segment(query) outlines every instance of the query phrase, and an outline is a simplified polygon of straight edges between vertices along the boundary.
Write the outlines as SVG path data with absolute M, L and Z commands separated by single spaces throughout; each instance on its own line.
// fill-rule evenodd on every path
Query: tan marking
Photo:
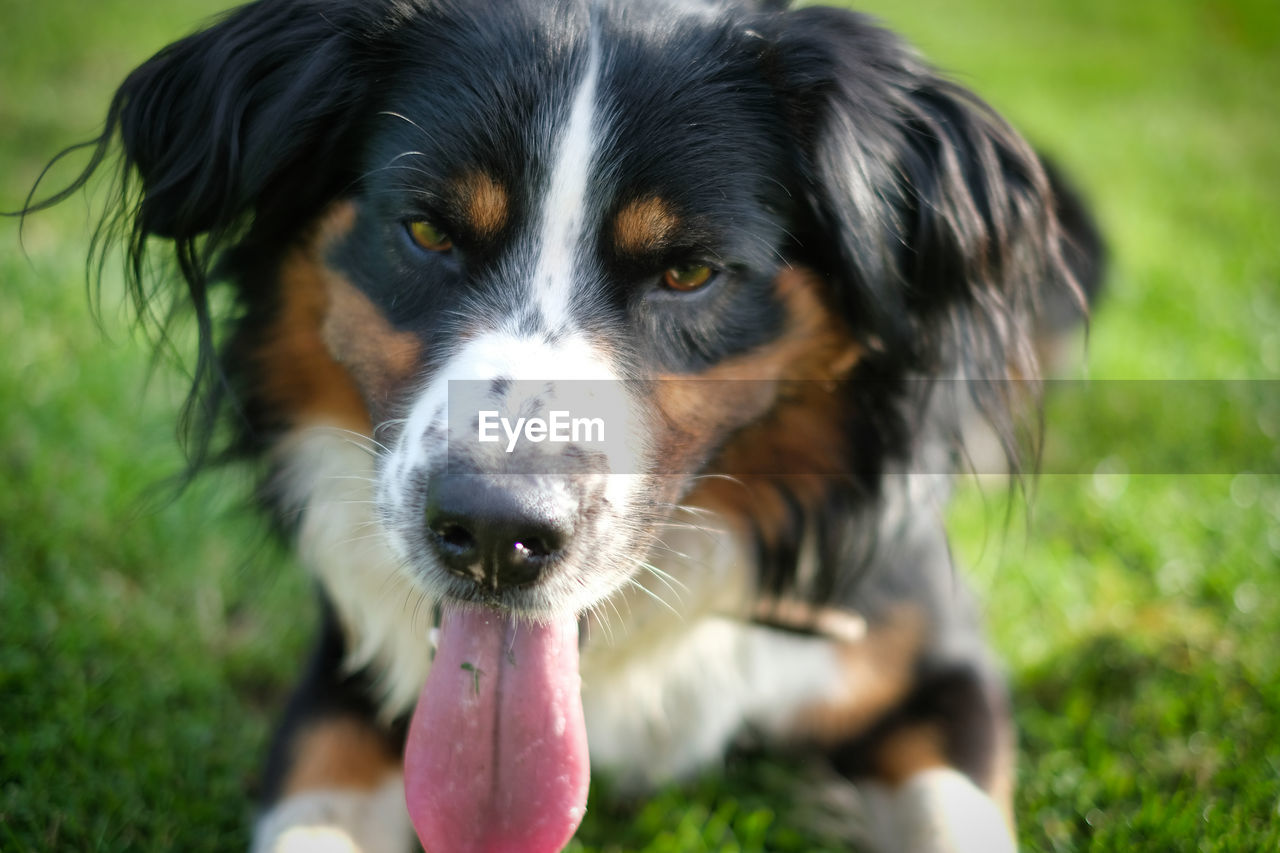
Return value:
M 769 541 L 791 521 L 792 499 L 813 503 L 825 494 L 834 476 L 850 471 L 844 428 L 849 416 L 837 387 L 859 361 L 864 350 L 825 305 L 820 277 L 805 269 L 789 269 L 777 278 L 776 288 L 787 310 L 786 332 L 777 340 L 754 351 L 723 362 L 695 378 L 669 378 L 659 384 L 655 402 L 670 429 L 662 457 L 687 470 L 697 468 L 729 477 L 703 479 L 683 503 L 703 507 L 754 527 Z M 696 464 L 708 444 L 735 430 L 735 436 L 708 466 Z
M 920 610 L 912 605 L 898 605 L 886 618 L 869 626 L 865 639 L 857 642 L 841 643 L 837 648 L 841 673 L 841 689 L 839 695 L 801 711 L 794 720 L 794 732 L 800 738 L 823 745 L 831 745 L 847 741 L 864 731 L 906 697 L 913 684 L 916 660 L 925 639 L 925 620 Z
M 396 331 L 368 298 L 342 277 L 330 273 L 326 276 L 329 298 L 329 310 L 322 328 L 322 336 L 329 351 L 339 363 L 346 367 L 363 390 L 365 398 L 380 408 L 389 403 L 392 392 L 412 374 L 420 354 L 419 342 L 411 333 Z
M 420 350 L 412 335 L 396 332 L 364 295 L 323 263 L 326 249 L 353 227 L 355 216 L 354 206 L 340 202 L 317 223 L 314 238 L 291 252 L 283 262 L 280 275 L 280 307 L 256 354 L 261 395 L 291 423 L 327 423 L 369 434 L 371 427 L 369 405 L 384 406 L 393 390 L 411 374 Z
M 614 224 L 614 242 L 619 251 L 628 254 L 649 254 L 661 251 L 668 245 L 679 224 L 679 218 L 665 201 L 657 197 L 648 197 L 628 203 L 617 215 Z
M 467 222 L 477 235 L 486 238 L 495 236 L 505 225 L 509 215 L 509 201 L 507 191 L 488 174 L 479 171 L 469 173 L 456 182 L 455 189 L 462 213 Z
M 292 749 L 292 763 L 281 790 L 284 797 L 311 790 L 337 789 L 354 790 L 375 790 L 391 775 L 400 771 L 400 760 L 380 733 L 358 720 L 346 717 L 323 720 L 302 730 L 295 738 Z
M 875 775 L 892 787 L 899 787 L 921 772 L 953 765 L 947 754 L 946 735 L 939 721 L 927 721 L 902 726 L 889 732 L 875 748 L 873 759 Z M 1014 760 L 1011 728 L 1005 726 L 998 738 L 994 775 L 983 787 L 996 805 L 1013 837 L 1017 837 L 1013 804 Z
M 933 722 L 923 722 L 901 727 L 891 731 L 877 747 L 875 753 L 875 771 L 877 776 L 892 787 L 898 787 L 915 775 L 926 770 L 948 766 L 945 747 L 945 737 L 938 724 Z
M 859 643 L 867 637 L 867 622 L 862 616 L 843 610 L 818 605 L 792 598 L 763 598 L 756 603 L 753 618 L 764 623 L 800 631 L 811 631 L 841 643 Z

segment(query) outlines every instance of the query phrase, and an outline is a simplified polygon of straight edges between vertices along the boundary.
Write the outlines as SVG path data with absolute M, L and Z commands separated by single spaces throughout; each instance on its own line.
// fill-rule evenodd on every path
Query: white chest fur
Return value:
M 750 610 L 753 591 L 746 558 L 729 535 L 700 530 L 680 532 L 663 538 L 670 558 L 660 560 L 660 569 L 671 579 L 643 578 L 649 594 L 630 587 L 619 596 L 618 616 L 589 640 L 582 657 L 583 697 L 593 766 L 610 771 L 624 786 L 647 787 L 689 774 L 719 759 L 728 744 L 746 728 L 768 734 L 783 731 L 799 707 L 839 694 L 838 661 L 833 645 L 826 639 L 778 632 L 739 619 Z

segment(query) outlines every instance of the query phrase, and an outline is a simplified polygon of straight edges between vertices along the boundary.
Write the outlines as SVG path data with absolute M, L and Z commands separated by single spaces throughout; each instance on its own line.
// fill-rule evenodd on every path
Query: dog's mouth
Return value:
M 548 623 L 528 621 L 510 611 L 478 607 L 459 607 L 444 611 L 435 659 L 411 722 L 405 749 L 405 791 L 410 817 L 426 851 L 558 851 L 569 841 L 584 815 L 589 778 L 588 750 L 580 691 L 577 621 L 571 617 Z
M 472 362 L 496 362 L 495 379 L 438 379 L 404 425 L 379 473 L 379 502 L 392 550 L 404 560 L 419 586 L 443 607 L 436 652 L 407 734 L 404 759 L 406 801 L 412 822 L 428 853 L 464 851 L 558 852 L 571 839 L 586 810 L 589 765 L 578 661 L 578 617 L 615 592 L 636 572 L 655 525 L 679 479 L 655 477 L 650 424 L 635 386 L 608 376 L 590 381 L 520 379 L 530 370 L 510 363 L 513 344 L 505 338 L 476 349 Z M 488 441 L 482 431 L 496 417 L 508 425 L 535 419 L 547 427 L 504 443 Z M 581 425 L 581 435 L 555 427 L 565 419 Z

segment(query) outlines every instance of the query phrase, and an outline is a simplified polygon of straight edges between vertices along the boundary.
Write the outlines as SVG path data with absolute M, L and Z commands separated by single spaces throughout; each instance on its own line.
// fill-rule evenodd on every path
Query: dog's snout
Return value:
M 567 548 L 573 532 L 578 503 L 567 490 L 543 478 L 514 475 L 443 475 L 432 477 L 428 486 L 425 519 L 428 540 L 444 568 L 453 575 L 469 579 L 494 592 L 535 583 Z

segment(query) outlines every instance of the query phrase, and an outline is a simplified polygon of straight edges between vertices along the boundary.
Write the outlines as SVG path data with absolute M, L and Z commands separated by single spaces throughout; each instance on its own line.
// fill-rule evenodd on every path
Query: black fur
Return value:
M 298 735 L 308 726 L 334 719 L 359 721 L 385 740 L 388 753 L 395 754 L 401 750 L 408 721 L 403 719 L 388 723 L 379 720 L 372 686 L 373 676 L 366 671 L 348 672 L 344 666 L 347 644 L 331 605 L 320 591 L 321 616 L 319 634 L 310 660 L 281 717 L 269 750 L 258 793 L 261 803 L 268 805 L 281 799 L 284 785 L 294 761 Z
M 226 362 L 234 358 L 218 352 L 229 318 L 213 316 L 210 307 L 211 288 L 244 275 L 271 245 L 273 255 L 297 233 L 298 227 L 353 180 L 352 149 L 372 79 L 377 33 L 388 27 L 393 4 L 300 0 L 253 3 L 231 12 L 215 25 L 168 46 L 130 74 L 111 101 L 103 133 L 96 139 L 64 151 L 59 158 L 88 146 L 93 152 L 88 166 L 71 185 L 36 203 L 34 187 L 24 215 L 55 205 L 80 189 L 120 145 L 114 196 L 95 234 L 93 251 L 101 265 L 118 245 L 124 245 L 126 279 L 143 323 L 155 320 L 160 335 L 175 312 L 166 301 L 195 314 L 199 337 L 192 385 L 182 422 L 193 474 L 208 461 L 218 419 L 231 411 L 233 432 L 255 432 L 233 392 Z M 160 264 L 151 263 L 155 237 L 166 242 Z M 240 281 L 240 298 L 251 301 L 250 282 Z M 180 281 L 186 288 L 171 295 L 166 286 Z

